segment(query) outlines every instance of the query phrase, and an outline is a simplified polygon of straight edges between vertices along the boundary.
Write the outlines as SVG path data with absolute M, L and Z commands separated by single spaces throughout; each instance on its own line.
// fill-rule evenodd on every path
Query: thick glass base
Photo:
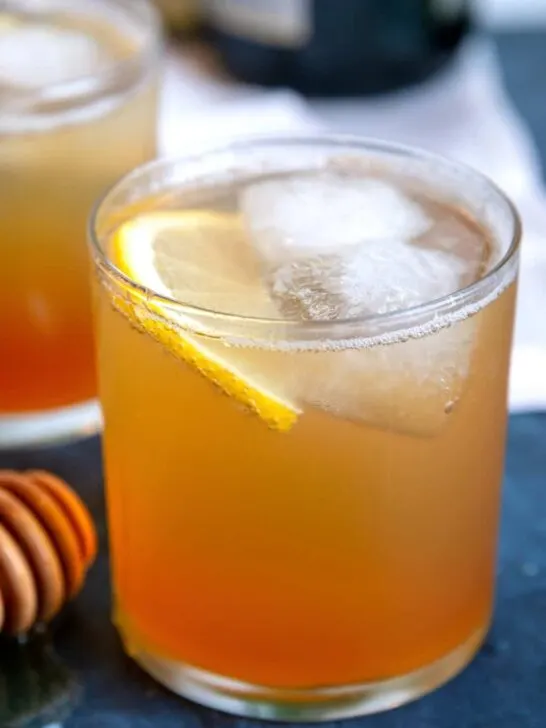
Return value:
M 5 416 L 0 414 L 0 450 L 60 444 L 91 436 L 100 431 L 102 424 L 101 410 L 96 399 L 81 404 L 54 410 Z
M 176 693 L 205 706 L 240 716 L 278 721 L 302 721 L 307 722 L 326 721 L 359 716 L 392 709 L 430 692 L 452 678 L 468 664 L 480 646 L 487 632 L 483 629 L 473 634 L 470 639 L 442 658 L 427 666 L 406 675 L 381 681 L 332 687 L 327 686 L 307 689 L 293 689 L 271 688 L 252 685 L 159 657 L 142 650 L 131 641 L 131 655 L 142 668 L 158 681 Z

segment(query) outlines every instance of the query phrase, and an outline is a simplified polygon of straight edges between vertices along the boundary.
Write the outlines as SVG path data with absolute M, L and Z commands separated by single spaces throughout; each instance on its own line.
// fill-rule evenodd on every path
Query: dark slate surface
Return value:
M 189 728 L 252 728 L 259 723 L 230 717 L 195 706 L 164 691 L 124 656 L 109 618 L 108 562 L 102 491 L 99 442 L 94 440 L 74 446 L 39 452 L 0 455 L 0 467 L 46 467 L 66 477 L 85 497 L 99 525 L 102 554 L 78 600 L 67 608 L 52 630 L 53 635 L 38 636 L 24 647 L 0 640 L 0 727 L 36 728 L 58 723 L 68 728 Z M 376 728 L 546 728 L 546 413 L 511 417 L 508 448 L 496 618 L 486 645 L 471 666 L 450 684 L 418 702 L 383 715 L 353 721 L 354 725 Z M 500 36 L 499 46 L 509 88 L 533 128 L 542 153 L 546 155 L 546 34 Z

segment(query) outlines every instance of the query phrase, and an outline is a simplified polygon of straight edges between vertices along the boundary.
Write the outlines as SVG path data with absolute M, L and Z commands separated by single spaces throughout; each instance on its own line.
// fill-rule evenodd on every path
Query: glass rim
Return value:
M 129 77 L 132 69 L 146 63 L 146 70 L 159 58 L 163 45 L 163 25 L 159 11 L 151 0 L 101 0 L 98 6 L 91 0 L 47 0 L 47 4 L 36 6 L 40 12 L 60 10 L 64 8 L 75 13 L 88 6 L 93 16 L 100 14 L 100 4 L 104 7 L 120 8 L 132 14 L 145 29 L 146 39 L 142 47 L 129 57 L 112 61 L 106 68 L 95 73 L 82 74 L 68 80 L 44 84 L 40 86 L 26 89 L 15 89 L 13 96 L 15 102 L 13 110 L 10 110 L 10 103 L 8 98 L 5 111 L 9 113 L 17 113 L 22 102 L 29 113 L 41 104 L 50 102 L 66 104 L 67 109 L 84 105 L 87 99 L 91 99 L 102 92 L 106 91 L 120 80 Z M 14 12 L 25 4 L 20 0 L 11 0 L 11 8 Z M 9 2 L 5 10 L 10 11 Z
M 514 204 L 505 192 L 486 175 L 468 165 L 420 148 L 364 136 L 330 133 L 303 133 L 287 135 L 279 134 L 252 136 L 208 147 L 200 152 L 179 156 L 157 158 L 139 166 L 120 178 L 97 199 L 88 218 L 88 237 L 93 260 L 100 270 L 126 289 L 131 290 L 146 300 L 153 300 L 169 311 L 177 311 L 186 316 L 237 326 L 243 324 L 279 329 L 285 334 L 295 331 L 316 336 L 333 329 L 357 329 L 361 326 L 392 324 L 392 330 L 406 329 L 408 319 L 421 319 L 428 320 L 455 312 L 476 299 L 481 300 L 495 288 L 495 283 L 510 264 L 516 262 L 522 235 L 521 218 Z M 383 313 L 372 313 L 348 318 L 329 320 L 297 320 L 284 317 L 271 318 L 233 313 L 199 306 L 159 293 L 130 277 L 115 265 L 102 245 L 96 230 L 97 222 L 103 207 L 113 195 L 125 186 L 129 186 L 146 175 L 162 169 L 166 170 L 186 164 L 197 163 L 205 159 L 231 152 L 245 151 L 254 148 L 298 146 L 327 146 L 394 155 L 413 159 L 430 161 L 465 173 L 484 183 L 507 209 L 512 223 L 509 245 L 499 259 L 481 278 L 446 295 L 415 305 Z

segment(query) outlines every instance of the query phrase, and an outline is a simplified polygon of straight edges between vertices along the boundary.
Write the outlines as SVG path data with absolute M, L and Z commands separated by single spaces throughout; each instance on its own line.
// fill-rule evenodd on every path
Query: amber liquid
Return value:
M 96 396 L 88 257 L 86 247 L 86 224 L 92 206 L 98 196 L 122 174 L 155 154 L 155 128 L 156 86 L 155 77 L 149 76 L 138 88 L 124 95 L 102 114 L 91 108 L 89 117 L 33 131 L 0 133 L 0 331 L 2 355 L 0 359 L 0 414 L 45 410 L 82 402 Z M 94 24 L 93 33 L 116 49 L 120 58 L 130 53 L 129 42 L 110 27 Z
M 108 501 L 118 624 L 129 651 L 142 651 L 254 684 L 295 688 L 375 681 L 406 674 L 435 661 L 487 629 L 492 607 L 506 417 L 506 394 L 515 288 L 513 284 L 475 316 L 476 337 L 462 397 L 443 428 L 433 436 L 413 436 L 354 422 L 308 407 L 289 434 L 276 433 L 144 333 L 140 333 L 113 307 L 108 290 L 98 292 L 99 356 L 104 413 Z

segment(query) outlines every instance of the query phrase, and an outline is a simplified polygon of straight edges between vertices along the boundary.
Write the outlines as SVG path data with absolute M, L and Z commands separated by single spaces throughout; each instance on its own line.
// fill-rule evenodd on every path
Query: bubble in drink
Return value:
M 24 25 L 15 23 L 0 33 L 0 85 L 31 89 L 68 81 L 97 73 L 109 60 L 108 54 L 105 48 L 90 36 L 78 31 L 55 27 L 44 24 Z M 36 63 L 36 57 L 40 58 L 40 64 Z

